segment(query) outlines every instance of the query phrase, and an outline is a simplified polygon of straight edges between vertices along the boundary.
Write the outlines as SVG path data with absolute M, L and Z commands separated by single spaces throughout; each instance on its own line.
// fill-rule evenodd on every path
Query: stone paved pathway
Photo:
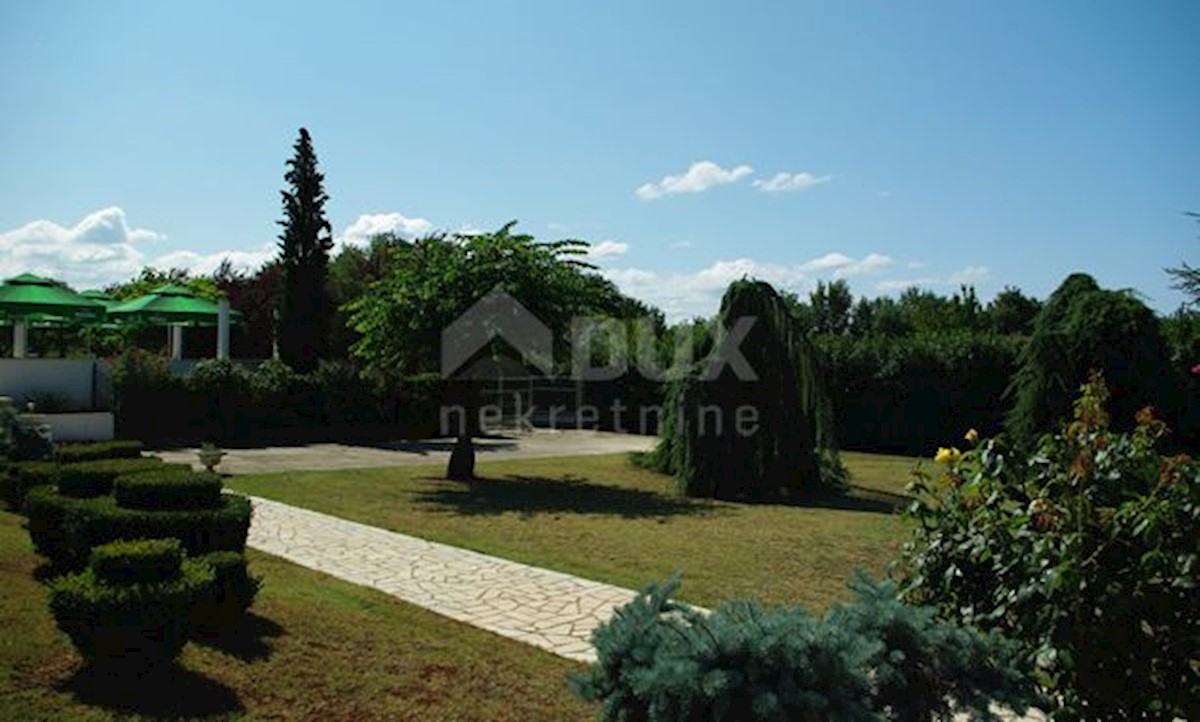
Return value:
M 250 546 L 350 582 L 375 588 L 442 615 L 530 644 L 575 661 L 595 661 L 595 653 L 589 641 L 593 629 L 611 616 L 613 610 L 634 598 L 633 591 L 413 537 L 252 496 L 254 515 L 248 541 Z
M 410 603 L 573 660 L 592 663 L 597 658 L 589 640 L 593 630 L 636 595 L 634 591 L 398 533 L 253 496 L 254 516 L 247 543 L 252 547 L 349 582 L 375 588 Z M 1021 719 L 1004 710 L 996 710 L 1006 722 L 1045 722 L 1046 717 L 1036 711 Z M 954 722 L 968 722 L 966 715 L 957 715 Z

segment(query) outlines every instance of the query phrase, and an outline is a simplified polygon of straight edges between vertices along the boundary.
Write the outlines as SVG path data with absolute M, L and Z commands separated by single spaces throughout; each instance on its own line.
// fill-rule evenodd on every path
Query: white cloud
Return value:
M 165 239 L 165 235 L 148 229 L 132 228 L 128 225 L 124 210 L 118 207 L 108 207 L 90 214 L 73 226 L 66 227 L 47 220 L 37 220 L 13 230 L 0 233 L 0 276 L 9 277 L 25 271 L 47 276 L 81 287 L 96 286 L 135 275 L 144 264 L 144 253 L 135 246 Z
M 687 171 L 679 175 L 667 175 L 657 182 L 650 182 L 642 185 L 636 191 L 637 197 L 642 200 L 653 200 L 669 194 L 688 193 L 699 193 L 716 186 L 735 182 L 753 172 L 752 166 L 743 164 L 727 170 L 710 161 L 699 161 L 691 164 Z
M 881 198 L 889 198 L 892 196 L 892 192 L 889 190 L 881 190 L 877 192 L 877 196 Z
M 968 266 L 951 274 L 947 281 L 952 285 L 981 283 L 989 278 L 990 274 L 988 268 L 981 266 Z
M 755 278 L 769 282 L 779 290 L 804 293 L 823 275 L 846 275 L 873 273 L 892 264 L 891 258 L 875 252 L 857 260 L 841 253 L 830 253 L 806 262 L 793 265 L 762 262 L 747 258 L 720 260 L 694 272 L 661 273 L 639 268 L 608 269 L 601 272 L 625 293 L 662 309 L 669 321 L 711 316 L 718 309 L 720 299 L 729 284 L 743 277 Z
M 856 260 L 844 254 L 833 252 L 811 260 L 801 265 L 801 269 L 807 272 L 815 272 L 832 271 L 834 276 L 838 277 L 877 272 L 894 264 L 895 260 L 883 254 L 871 253 L 860 260 Z
M 595 244 L 593 244 L 589 247 L 586 255 L 590 258 L 599 258 L 623 255 L 627 252 L 629 247 L 627 243 L 608 240 Z
M 935 288 L 940 287 L 956 287 L 962 285 L 973 285 L 985 282 L 990 278 L 990 271 L 985 266 L 969 266 L 953 272 L 944 277 L 929 276 L 906 279 L 887 279 L 876 283 L 876 289 L 881 292 L 886 293 L 905 290 L 911 287 Z
M 90 214 L 73 226 L 67 227 L 45 220 L 37 220 L 16 229 L 0 233 L 0 277 L 6 278 L 26 271 L 63 281 L 78 289 L 96 288 L 133 279 L 145 265 L 161 269 L 182 268 L 196 274 L 210 274 L 227 257 L 238 270 L 254 271 L 276 255 L 274 244 L 270 242 L 255 250 L 233 250 L 204 254 L 186 250 L 173 251 L 150 256 L 142 250 L 142 246 L 165 240 L 165 234 L 146 229 L 129 227 L 123 208 L 109 207 Z
M 815 176 L 807 172 L 790 173 L 786 172 L 778 172 L 769 179 L 757 179 L 752 182 L 753 186 L 766 193 L 773 194 L 785 192 L 804 191 L 831 180 L 833 176 Z
M 335 239 L 335 246 L 350 245 L 365 246 L 373 236 L 384 233 L 393 233 L 403 238 L 410 240 L 433 230 L 433 224 L 425 218 L 409 218 L 397 212 L 392 213 L 362 214 Z
M 279 254 L 274 244 L 266 244 L 261 249 L 253 251 L 226 251 L 209 254 L 202 254 L 185 250 L 173 252 L 159 257 L 148 264 L 160 269 L 182 268 L 196 275 L 208 275 L 214 272 L 224 260 L 229 260 L 235 271 L 250 272 L 256 271 Z

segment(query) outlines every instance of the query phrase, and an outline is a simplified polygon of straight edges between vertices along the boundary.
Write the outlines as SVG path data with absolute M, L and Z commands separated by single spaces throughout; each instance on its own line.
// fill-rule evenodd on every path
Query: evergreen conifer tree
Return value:
M 833 483 L 837 461 L 830 403 L 825 391 L 818 354 L 781 297 L 768 283 L 743 279 L 731 285 L 724 296 L 718 318 L 716 353 L 698 364 L 686 376 L 668 385 L 662 442 L 654 455 L 655 466 L 675 475 L 683 491 L 689 495 L 731 499 L 763 499 L 793 496 L 825 490 Z M 735 364 L 726 362 L 739 352 L 754 377 L 749 377 Z M 753 322 L 743 336 L 737 333 L 738 323 Z
M 279 237 L 280 261 L 283 269 L 278 328 L 278 343 L 281 359 L 295 370 L 303 373 L 312 370 L 326 353 L 329 320 L 331 316 L 330 297 L 327 285 L 329 251 L 332 247 L 331 225 L 325 217 L 324 206 L 329 199 L 323 188 L 324 176 L 318 170 L 317 160 L 308 131 L 301 127 L 285 179 L 289 187 L 281 192 L 285 219 L 278 222 L 284 229 Z

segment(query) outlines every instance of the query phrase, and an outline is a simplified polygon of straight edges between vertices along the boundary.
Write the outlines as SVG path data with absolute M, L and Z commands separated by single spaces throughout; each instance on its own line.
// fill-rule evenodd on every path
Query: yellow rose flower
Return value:
M 973 444 L 978 443 L 979 435 L 976 429 L 972 428 L 965 434 L 964 438 L 968 442 Z
M 950 448 L 940 447 L 934 458 L 937 463 L 955 463 L 962 458 L 962 453 L 956 448 Z

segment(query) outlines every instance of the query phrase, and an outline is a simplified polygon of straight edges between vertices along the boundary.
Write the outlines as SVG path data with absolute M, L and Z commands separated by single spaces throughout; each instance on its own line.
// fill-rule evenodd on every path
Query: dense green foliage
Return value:
M 252 509 L 246 497 L 222 494 L 220 477 L 160 463 L 146 466 L 150 459 L 122 458 L 59 465 L 58 487 L 48 483 L 34 488 L 26 500 L 29 534 L 37 551 L 50 559 L 51 568 L 59 572 L 88 567 L 50 581 L 52 611 L 60 627 L 88 660 L 132 664 L 139 670 L 174 658 L 191 635 L 216 633 L 234 626 L 253 600 L 262 582 L 248 573 L 243 553 Z
M 1102 289 L 1086 274 L 1072 274 L 1054 292 L 1036 318 L 1032 336 L 1019 357 L 1019 367 L 1010 387 L 1014 403 L 1006 425 L 1011 438 L 1023 446 L 1031 446 L 1039 434 L 1051 431 L 1060 420 L 1069 417 L 1074 390 L 1086 381 L 1090 369 L 1102 371 L 1112 393 L 1112 413 L 1117 429 L 1131 428 L 1135 410 L 1150 404 L 1163 404 L 1166 417 L 1176 424 L 1182 415 L 1179 370 L 1171 366 L 1170 355 L 1153 312 L 1129 293 Z
M 29 491 L 36 487 L 57 483 L 59 476 L 59 465 L 48 461 L 20 461 L 9 464 L 0 474 L 0 493 L 10 510 L 21 511 Z
M 707 496 L 725 499 L 765 499 L 820 491 L 829 487 L 820 456 L 836 457 L 836 434 L 832 426 L 831 409 L 825 390 L 822 363 L 805 334 L 780 297 L 768 283 L 743 280 L 732 284 L 722 300 L 715 353 L 695 365 L 689 373 L 668 385 L 662 440 L 654 456 L 660 468 L 676 477 L 682 490 L 690 496 Z M 750 329 L 738 336 L 747 321 Z
M 118 541 L 103 545 L 92 550 L 89 565 L 98 579 L 112 584 L 128 584 L 166 581 L 178 575 L 184 555 L 180 542 L 174 539 L 150 539 L 152 540 Z
M 117 478 L 112 489 L 113 496 L 117 504 L 123 508 L 164 511 L 169 510 L 212 509 L 221 505 L 222 483 L 218 474 L 203 472 L 194 472 L 189 469 L 170 469 L 161 471 L 146 471 Z
M 353 368 L 342 362 L 324 361 L 310 374 L 298 374 L 280 361 L 267 361 L 252 372 L 230 361 L 205 360 L 196 365 L 197 372 L 190 377 L 174 377 L 166 371 L 166 360 L 135 349 L 121 358 L 114 367 L 114 384 L 117 401 L 116 425 L 122 434 L 134 434 L 157 443 L 231 442 L 245 440 L 313 440 L 317 438 L 347 438 L 347 425 L 357 426 L 366 434 L 374 433 L 372 426 L 397 422 L 397 410 L 391 400 L 402 394 L 398 389 L 373 390 Z
M 902 570 L 909 599 L 936 606 L 949 618 L 1003 632 L 1022 644 L 1060 708 L 1058 720 L 1200 719 L 1199 612 L 1196 603 L 1200 531 L 1200 466 L 1186 456 L 1161 456 L 1154 447 L 1167 431 L 1148 408 L 1138 414 L 1138 426 L 1128 434 L 1109 429 L 1104 382 L 1094 378 L 1075 405 L 1074 421 L 1042 439 L 1028 460 L 1013 452 L 999 439 L 985 440 L 965 454 L 943 449 L 938 456 L 950 466 L 935 479 L 922 473 L 911 489 L 917 500 L 909 507 L 915 534 L 904 550 Z
M 199 599 L 192 613 L 193 633 L 205 636 L 233 628 L 251 605 L 262 585 L 262 579 L 249 573 L 246 557 L 243 553 L 231 551 L 221 551 L 198 556 L 198 560 L 211 568 L 214 573 L 214 584 L 206 595 Z
M 29 530 L 36 549 L 60 568 L 78 568 L 87 560 L 93 548 L 112 541 L 151 538 L 178 538 L 192 556 L 214 551 L 244 549 L 251 513 L 250 501 L 237 495 L 222 495 L 218 506 L 213 508 L 182 510 L 153 510 L 129 509 L 121 506 L 110 496 L 81 499 L 62 495 L 50 487 L 39 487 L 27 497 L 26 508 L 30 518 Z
M 570 684 L 584 699 L 603 703 L 600 719 L 610 722 L 758 721 L 856 722 L 948 720 L 959 709 L 989 720 L 988 703 L 994 700 L 1021 712 L 1037 700 L 1035 689 L 1012 645 L 997 636 L 939 622 L 930 609 L 912 607 L 897 601 L 894 587 L 859 578 L 853 586 L 858 596 L 855 604 L 836 608 L 820 619 L 797 607 L 765 610 L 752 601 L 729 602 L 708 616 L 670 599 L 678 580 L 659 587 L 652 585 L 593 633 L 599 660 L 587 670 L 570 678 Z
M 329 199 L 323 188 L 324 176 L 318 170 L 317 160 L 308 131 L 301 127 L 285 179 L 289 187 L 281 193 L 285 218 L 278 223 L 283 229 L 279 239 L 282 284 L 279 309 L 278 341 L 281 358 L 292 367 L 302 372 L 310 372 L 327 354 L 326 343 L 332 307 L 327 286 L 329 252 L 333 246 L 331 226 L 325 216 L 324 206 Z
M 619 293 L 612 283 L 589 271 L 591 267 L 579 259 L 588 245 L 580 241 L 539 242 L 527 234 L 514 233 L 515 220 L 492 233 L 426 237 L 391 251 L 386 272 L 347 307 L 350 327 L 360 336 L 351 349 L 368 374 L 379 380 L 439 371 L 443 331 L 486 294 L 499 286 L 552 330 L 558 351 L 565 350 L 573 317 L 601 314 L 619 319 L 655 315 L 649 308 Z
M 894 338 L 875 336 L 820 336 L 813 340 L 825 359 L 840 448 L 918 455 L 931 454 L 938 446 L 950 444 L 961 436 L 961 418 L 969 418 L 985 434 L 1001 430 L 1005 416 L 1004 395 L 1024 342 L 1018 337 L 956 329 Z
M 99 566 L 94 565 L 80 572 L 59 577 L 49 581 L 51 611 L 58 625 L 87 660 L 139 669 L 156 666 L 175 658 L 187 642 L 193 611 L 198 601 L 211 592 L 215 580 L 212 566 L 191 559 L 181 560 L 176 546 L 174 555 L 162 555 L 161 541 L 140 541 L 97 550 Z M 139 561 L 154 560 L 154 569 L 166 577 L 158 580 L 142 579 L 117 581 L 112 578 L 120 569 L 133 570 Z M 167 571 L 160 564 L 170 561 L 176 567 Z
M 57 481 L 59 492 L 67 496 L 88 497 L 105 495 L 111 493 L 115 479 L 120 476 L 149 472 L 159 472 L 169 469 L 189 468 L 182 464 L 164 464 L 159 457 L 140 457 L 134 458 L 105 459 L 61 465 Z
M 92 442 L 61 443 L 56 446 L 54 456 L 55 460 L 61 463 L 70 463 L 109 459 L 140 458 L 145 445 L 140 441 L 131 439 L 118 439 L 113 441 Z

